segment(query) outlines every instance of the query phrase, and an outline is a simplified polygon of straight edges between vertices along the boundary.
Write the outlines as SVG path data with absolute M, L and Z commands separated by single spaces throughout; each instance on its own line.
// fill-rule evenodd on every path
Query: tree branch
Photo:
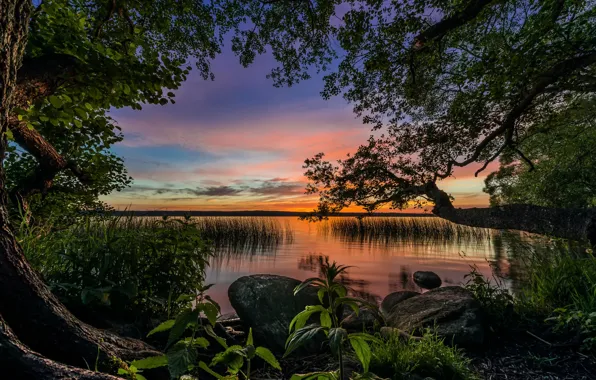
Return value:
M 447 17 L 435 24 L 431 26 L 415 37 L 414 42 L 414 50 L 421 50 L 427 42 L 434 40 L 439 40 L 443 37 L 450 31 L 456 29 L 477 17 L 484 8 L 494 2 L 494 0 L 475 0 L 470 3 L 463 11 Z
M 535 84 L 508 113 L 503 120 L 500 127 L 496 129 L 482 140 L 469 158 L 461 162 L 453 160 L 448 163 L 445 173 L 436 173 L 434 178 L 445 178 L 451 175 L 454 166 L 461 167 L 466 166 L 476 161 L 482 152 L 494 139 L 507 132 L 506 145 L 510 145 L 516 121 L 530 106 L 536 97 L 543 93 L 551 84 L 556 83 L 561 77 L 574 71 L 596 63 L 596 51 L 560 62 L 545 72 L 538 76 L 539 80 Z

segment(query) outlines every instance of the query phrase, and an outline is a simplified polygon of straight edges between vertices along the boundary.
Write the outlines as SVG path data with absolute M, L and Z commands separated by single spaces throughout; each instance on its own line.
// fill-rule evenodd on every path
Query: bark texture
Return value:
M 0 365 L 3 375 L 13 376 L 10 378 L 26 380 L 50 380 L 54 379 L 63 380 L 117 380 L 118 378 L 110 375 L 64 365 L 45 358 L 22 344 L 2 319 L 0 315 Z
M 429 183 L 424 187 L 423 192 L 428 198 L 432 199 L 435 204 L 432 212 L 437 216 L 455 223 L 475 227 L 518 230 L 539 234 L 580 241 L 589 241 L 591 245 L 596 245 L 596 213 L 589 209 L 562 209 L 518 204 L 487 208 L 478 208 L 460 209 L 453 206 L 448 195 L 437 187 L 435 183 Z
M 3 161 L 7 146 L 6 133 L 10 121 L 9 115 L 21 95 L 17 89 L 17 73 L 20 66 L 26 41 L 32 3 L 28 0 L 0 0 L 0 211 L 0 314 L 11 327 L 11 331 L 4 327 L 3 348 L 17 353 L 12 331 L 26 344 L 33 350 L 41 353 L 54 360 L 82 368 L 87 368 L 88 363 L 95 363 L 98 358 L 100 370 L 112 370 L 114 356 L 127 361 L 160 354 L 145 343 L 137 340 L 121 338 L 114 334 L 94 328 L 79 321 L 56 299 L 26 260 L 10 226 L 7 209 L 8 195 L 6 189 Z

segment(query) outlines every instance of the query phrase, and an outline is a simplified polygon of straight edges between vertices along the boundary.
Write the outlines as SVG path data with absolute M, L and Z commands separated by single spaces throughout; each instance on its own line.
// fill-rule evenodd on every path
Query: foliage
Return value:
M 510 240 L 510 260 L 515 270 L 511 295 L 500 280 L 493 284 L 474 269 L 467 277 L 466 287 L 473 292 L 484 307 L 494 327 L 508 329 L 507 323 L 511 323 L 513 316 L 521 317 L 519 321 L 534 324 L 543 320 L 551 324 L 567 338 L 577 336 L 585 349 L 592 350 L 596 332 L 593 320 L 596 310 L 596 260 L 591 249 L 585 249 L 580 245 L 562 240 L 547 240 L 535 238 L 528 241 Z
M 514 302 L 514 297 L 504 285 L 501 279 L 494 277 L 494 282 L 484 277 L 478 270 L 476 266 L 473 266 L 471 272 L 465 275 L 464 287 L 471 292 L 481 305 L 483 310 L 487 316 L 489 327 L 493 332 L 501 333 L 509 328 L 513 312 Z
M 46 196 L 53 200 L 48 204 L 35 202 L 34 213 L 60 213 L 65 206 L 94 208 L 98 196 L 125 187 L 130 181 L 121 159 L 112 153 L 111 148 L 122 139 L 119 128 L 107 113 L 114 108 L 129 107 L 140 110 L 143 104 L 161 104 L 174 103 L 175 91 L 186 78 L 192 67 L 185 61 L 192 60 L 203 79 L 212 78 L 210 62 L 220 50 L 223 35 L 229 30 L 230 23 L 239 21 L 231 15 L 224 17 L 215 3 L 189 0 L 114 1 L 45 0 L 36 2 L 29 24 L 29 33 L 22 67 L 18 74 L 20 92 L 25 96 L 13 111 L 15 117 L 37 135 L 33 143 L 15 137 L 10 146 L 7 169 L 10 189 L 20 189 L 38 170 L 47 170 L 55 165 L 43 152 L 52 145 L 67 162 L 73 162 L 86 173 L 87 181 L 80 181 L 80 177 L 71 171 L 60 172 Z M 34 144 L 42 145 L 40 154 Z M 29 91 L 30 86 L 40 91 Z
M 516 292 L 516 296 L 525 307 L 537 313 L 549 313 L 558 308 L 569 306 L 573 309 L 588 312 L 596 309 L 596 259 L 591 253 L 579 252 L 565 242 L 553 241 L 542 245 L 523 244 L 513 248 L 517 250 L 515 257 L 522 272 L 522 282 Z
M 346 271 L 349 267 L 338 265 L 334 262 L 330 263 L 327 256 L 321 266 L 322 278 L 310 278 L 304 281 L 294 289 L 294 295 L 311 286 L 317 289 L 317 294 L 321 304 L 308 306 L 301 312 L 294 317 L 289 326 L 290 334 L 286 343 L 286 356 L 316 337 L 321 331 L 325 334 L 332 352 L 339 360 L 339 367 L 338 371 L 316 373 L 301 375 L 294 375 L 293 379 L 325 378 L 332 379 L 344 379 L 344 367 L 345 345 L 348 341 L 353 351 L 360 363 L 365 375 L 369 373 L 369 368 L 371 357 L 371 350 L 368 342 L 377 342 L 378 338 L 366 333 L 349 333 L 341 325 L 340 316 L 345 306 L 353 309 L 355 313 L 359 312 L 361 305 L 374 309 L 377 307 L 363 300 L 347 296 L 347 287 L 338 281 L 338 276 Z M 319 313 L 319 323 L 313 323 L 306 325 L 311 317 Z
M 438 379 L 465 380 L 477 378 L 469 368 L 470 362 L 459 349 L 445 345 L 437 335 L 427 330 L 419 340 L 413 338 L 405 339 L 396 334 L 392 334 L 386 339 L 372 345 L 371 370 L 380 375 L 393 379 L 404 379 L 428 377 Z
M 203 362 L 199 362 L 199 367 L 218 379 L 239 379 L 241 373 L 244 379 L 249 380 L 251 376 L 251 361 L 257 356 L 273 368 L 282 371 L 279 363 L 269 349 L 259 346 L 255 347 L 252 335 L 252 329 L 249 329 L 248 337 L 244 347 L 238 345 L 227 347 L 224 351 L 217 354 L 213 359 L 209 367 Z M 218 374 L 209 368 L 221 363 L 226 364 L 228 375 L 224 376 Z M 242 369 L 246 360 L 246 370 Z
M 555 324 L 556 328 L 563 331 L 574 330 L 579 332 L 582 343 L 582 349 L 596 353 L 596 309 L 590 312 L 586 312 L 579 310 L 569 310 L 566 308 L 559 308 L 554 310 L 554 316 L 547 319 Z M 594 296 L 596 297 L 596 292 Z
M 158 333 L 169 331 L 165 355 L 132 362 L 130 366 L 139 369 L 149 369 L 167 365 L 172 378 L 176 379 L 199 368 L 203 370 L 217 379 L 239 379 L 239 373 L 247 380 L 251 378 L 251 360 L 258 357 L 277 370 L 281 370 L 279 363 L 273 354 L 265 347 L 255 347 L 252 336 L 252 329 L 250 329 L 246 343 L 244 347 L 238 345 L 228 346 L 227 342 L 216 334 L 214 329 L 220 309 L 218 304 L 205 293 L 212 285 L 199 288 L 197 295 L 181 295 L 178 300 L 184 303 L 184 307 L 175 319 L 165 321 L 149 332 L 148 336 Z M 199 349 L 205 349 L 211 344 L 207 337 L 212 338 L 222 346 L 224 350 L 214 356 L 210 365 L 199 360 Z M 227 375 L 222 376 L 209 367 L 224 363 L 227 367 Z M 203 321 L 203 314 L 207 320 L 205 324 Z M 244 366 L 246 360 L 246 370 L 242 370 Z
M 500 205 L 516 203 L 556 207 L 582 208 L 596 206 L 596 175 L 596 155 L 593 142 L 596 141 L 595 114 L 596 109 L 594 99 L 579 99 L 567 109 L 554 115 L 548 120 L 541 124 L 533 126 L 531 133 L 520 145 L 526 156 L 532 163 L 532 168 L 524 161 L 519 161 L 513 152 L 507 152 L 501 158 L 499 170 L 489 175 L 485 181 L 485 191 L 490 194 L 491 205 Z
M 211 248 L 204 242 L 193 220 L 174 219 L 167 220 L 114 217 L 108 216 L 101 218 L 87 216 L 80 219 L 78 223 L 67 229 L 52 230 L 51 226 L 34 226 L 24 223 L 17 230 L 17 236 L 29 261 L 42 275 L 53 291 L 71 307 L 82 304 L 88 308 L 100 310 L 118 317 L 127 319 L 140 317 L 161 316 L 176 312 L 179 306 L 176 300 L 177 295 L 192 293 L 202 285 L 205 268 L 212 253 Z
M 524 143 L 537 127 L 555 115 L 564 112 L 582 99 L 591 99 L 595 90 L 594 83 L 596 29 L 593 2 L 512 0 L 495 2 L 417 0 L 408 2 L 384 2 L 378 1 L 350 2 L 334 1 L 300 2 L 282 1 L 233 3 L 247 18 L 247 23 L 238 25 L 233 47 L 243 63 L 251 62 L 269 47 L 280 65 L 270 73 L 276 85 L 291 85 L 309 77 L 312 71 L 333 70 L 325 76 L 324 98 L 341 95 L 354 105 L 354 111 L 374 128 L 386 127 L 385 134 L 373 136 L 351 156 L 335 164 L 325 160 L 323 153 L 305 161 L 306 175 L 310 182 L 308 191 L 320 195 L 319 213 L 325 214 L 338 211 L 354 203 L 372 211 L 384 205 L 401 208 L 430 199 L 426 186 L 453 174 L 453 168 L 477 163 L 482 168 L 508 149 L 522 160 Z

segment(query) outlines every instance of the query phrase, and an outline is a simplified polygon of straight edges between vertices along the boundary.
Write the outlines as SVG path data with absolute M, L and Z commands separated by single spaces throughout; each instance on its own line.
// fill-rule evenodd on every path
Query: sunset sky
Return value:
M 302 167 L 304 159 L 322 151 L 331 159 L 341 158 L 365 142 L 371 132 L 352 112 L 352 107 L 341 98 L 324 101 L 319 93 L 323 85 L 320 75 L 291 88 L 275 88 L 266 76 L 275 63 L 270 56 L 260 56 L 254 65 L 246 69 L 241 67 L 233 53 L 225 52 L 213 62 L 215 81 L 205 81 L 194 71 L 176 93 L 176 103 L 163 106 L 145 106 L 141 112 L 127 109 L 113 111 L 112 115 L 123 130 L 126 139 L 112 150 L 125 159 L 125 163 L 135 183 L 129 188 L 103 198 L 117 209 L 154 210 L 268 210 L 311 211 L 316 205 L 316 197 L 304 195 L 305 180 Z M 444 181 L 441 186 L 456 198 L 455 205 L 461 207 L 486 206 L 489 198 L 482 191 L 484 177 L 474 178 L 475 166 L 456 170 L 455 177 Z M 490 167 L 482 175 L 490 173 Z

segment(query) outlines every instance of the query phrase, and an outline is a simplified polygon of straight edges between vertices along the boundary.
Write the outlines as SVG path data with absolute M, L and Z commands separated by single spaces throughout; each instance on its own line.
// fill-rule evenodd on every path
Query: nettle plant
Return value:
M 280 371 L 282 371 L 278 361 L 269 349 L 259 346 L 255 347 L 253 342 L 252 329 L 249 329 L 248 337 L 244 347 L 239 345 L 234 345 L 226 348 L 223 352 L 219 353 L 213 358 L 210 366 L 201 361 L 198 366 L 219 380 L 231 380 L 240 379 L 241 374 L 243 379 L 249 380 L 251 375 L 251 362 L 254 358 L 259 357 L 272 367 Z M 210 368 L 221 363 L 227 365 L 227 375 L 221 375 Z
M 282 370 L 274 355 L 267 348 L 254 346 L 251 328 L 245 346 L 234 345 L 229 347 L 224 338 L 218 336 L 214 329 L 220 310 L 219 304 L 209 297 L 205 293 L 213 284 L 199 288 L 197 295 L 181 295 L 175 302 L 180 303 L 186 303 L 186 307 L 182 308 L 176 318 L 165 321 L 149 332 L 148 336 L 158 333 L 169 331 L 168 339 L 165 350 L 165 355 L 147 358 L 133 362 L 126 366 L 121 366 L 120 374 L 127 375 L 133 379 L 144 379 L 139 373 L 143 370 L 167 366 L 172 378 L 177 379 L 184 375 L 196 372 L 199 367 L 218 379 L 227 380 L 240 379 L 240 374 L 243 379 L 249 380 L 251 372 L 251 360 L 258 356 L 275 369 Z M 207 349 L 211 343 L 205 336 L 212 338 L 225 350 L 215 355 L 210 365 L 199 360 L 199 349 Z M 220 375 L 210 368 L 222 364 L 227 366 L 227 375 Z
M 332 352 L 338 359 L 339 367 L 337 371 L 323 372 L 316 372 L 304 374 L 296 374 L 292 376 L 292 380 L 328 379 L 335 380 L 344 379 L 344 364 L 347 353 L 346 348 L 348 341 L 362 368 L 364 373 L 352 375 L 352 379 L 371 378 L 377 377 L 368 371 L 372 354 L 368 341 L 380 343 L 379 339 L 372 335 L 365 333 L 349 333 L 341 325 L 341 316 L 345 306 L 350 307 L 357 315 L 362 307 L 377 309 L 377 306 L 361 299 L 347 296 L 348 290 L 339 280 L 339 275 L 351 267 L 339 265 L 335 262 L 330 263 L 327 256 L 321 263 L 322 278 L 309 278 L 297 286 L 294 290 L 294 295 L 307 288 L 314 287 L 318 289 L 317 293 L 320 304 L 308 306 L 301 312 L 294 317 L 289 326 L 290 334 L 286 343 L 286 350 L 284 358 L 306 343 L 314 339 L 321 331 L 325 334 Z M 311 317 L 319 312 L 319 322 L 306 325 Z

